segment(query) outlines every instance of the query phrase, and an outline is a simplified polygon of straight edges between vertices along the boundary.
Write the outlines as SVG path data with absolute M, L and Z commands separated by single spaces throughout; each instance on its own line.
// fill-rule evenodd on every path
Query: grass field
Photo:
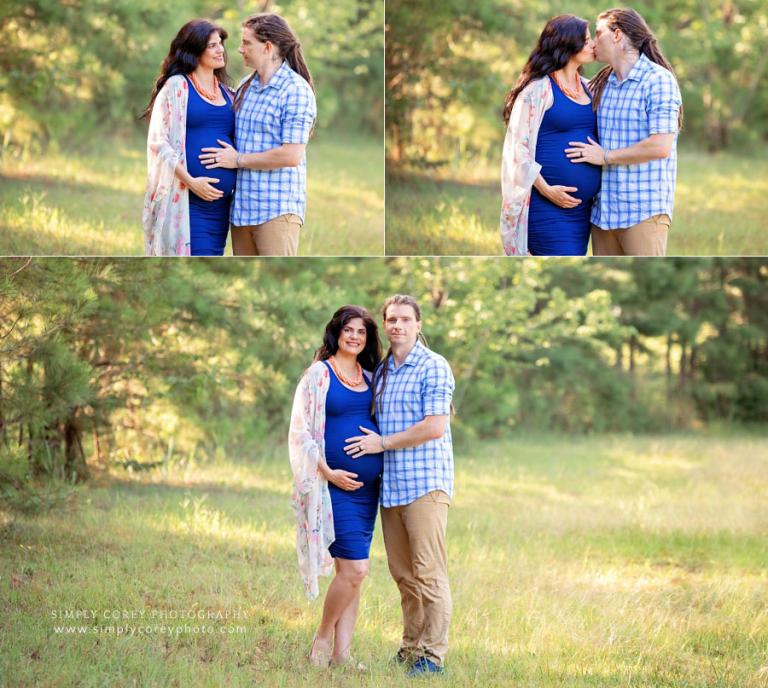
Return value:
M 616 437 L 526 439 L 480 446 L 456 453 L 456 494 L 449 518 L 449 559 L 454 601 L 450 652 L 441 686 L 756 688 L 768 684 L 768 501 L 768 439 L 697 436 L 632 438 Z M 279 449 L 270 457 L 210 466 L 179 466 L 153 474 L 104 473 L 89 487 L 79 488 L 63 511 L 35 517 L 0 512 L 0 684 L 18 686 L 412 686 L 388 660 L 397 647 L 400 628 L 399 599 L 387 569 L 379 525 L 374 538 L 370 576 L 364 585 L 360 619 L 353 652 L 370 667 L 365 675 L 306 668 L 304 661 L 321 607 L 304 599 L 296 569 L 286 461 Z M 171 618 L 190 611 L 230 616 L 212 620 Z M 72 621 L 62 615 L 85 609 L 97 618 Z M 152 627 L 162 624 L 179 630 L 164 634 Z M 92 629 L 84 632 L 55 630 L 56 626 Z
M 387 175 L 387 255 L 501 255 L 498 222 L 501 202 L 497 166 L 480 165 L 454 173 L 448 171 L 429 174 L 413 171 L 393 171 Z M 751 153 L 749 157 L 730 153 L 712 155 L 684 149 L 679 152 L 678 176 L 673 224 L 669 235 L 668 255 L 766 255 L 768 248 L 768 156 Z
M 143 255 L 144 249 L 141 219 L 146 171 L 145 141 L 137 137 L 96 144 L 91 149 L 74 153 L 66 151 L 38 156 L 0 159 L 0 255 Z M 384 248 L 384 165 L 382 140 L 321 131 L 308 147 L 308 209 L 299 249 L 301 255 L 382 255 Z M 229 245 L 224 255 L 232 254 Z

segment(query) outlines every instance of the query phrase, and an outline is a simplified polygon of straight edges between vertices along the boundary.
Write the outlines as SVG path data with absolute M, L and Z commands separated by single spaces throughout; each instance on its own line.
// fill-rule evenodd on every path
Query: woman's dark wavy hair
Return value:
M 194 19 L 185 24 L 179 31 L 171 43 L 168 55 L 164 59 L 149 102 L 144 112 L 140 116 L 140 120 L 150 115 L 157 95 L 169 78 L 176 75 L 187 75 L 191 73 L 197 68 L 200 56 L 206 51 L 211 34 L 218 32 L 223 44 L 229 34 L 221 27 L 205 19 Z M 225 49 L 225 66 L 214 71 L 218 81 L 231 88 L 232 81 L 226 69 L 227 54 Z
M 658 45 L 657 40 L 642 16 L 633 9 L 627 8 L 614 8 L 605 11 L 598 15 L 597 20 L 606 20 L 606 24 L 611 31 L 618 29 L 625 35 L 633 48 L 653 62 L 665 68 L 674 75 L 674 70 L 661 51 Z M 592 102 L 594 111 L 598 108 L 605 85 L 613 70 L 610 66 L 606 66 L 597 73 L 589 83 L 592 94 Z M 681 105 L 678 115 L 678 128 L 683 129 L 683 109 Z
M 382 350 L 377 326 L 369 311 L 362 307 L 354 305 L 344 305 L 336 311 L 326 326 L 322 346 L 318 348 L 313 357 L 313 362 L 326 360 L 338 352 L 338 342 L 341 331 L 346 324 L 353 319 L 358 318 L 362 319 L 366 329 L 366 343 L 363 350 L 358 356 L 358 361 L 363 369 L 373 373 L 382 356 Z
M 564 67 L 572 57 L 583 49 L 586 42 L 586 34 L 589 23 L 584 19 L 570 14 L 554 16 L 546 24 L 515 85 L 507 95 L 503 112 L 504 123 L 508 123 L 515 101 L 524 88 L 532 81 L 546 76 Z

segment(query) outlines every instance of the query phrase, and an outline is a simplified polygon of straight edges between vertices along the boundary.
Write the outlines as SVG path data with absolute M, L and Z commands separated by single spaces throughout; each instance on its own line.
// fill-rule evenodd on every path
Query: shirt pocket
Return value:
M 270 101 L 260 106 L 255 114 L 255 128 L 264 138 L 264 140 L 273 143 L 280 140 L 281 132 L 281 123 L 282 111 L 278 104 L 274 101 Z
M 424 401 L 419 389 L 407 389 L 403 391 L 398 400 L 404 415 L 412 419 L 411 424 L 418 422 L 424 418 Z

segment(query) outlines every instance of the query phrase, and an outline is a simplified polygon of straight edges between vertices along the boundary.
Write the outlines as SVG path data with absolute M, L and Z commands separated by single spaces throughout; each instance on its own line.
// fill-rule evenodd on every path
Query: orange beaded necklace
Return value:
M 217 77 L 214 74 L 213 88 L 213 92 L 212 94 L 201 87 L 194 73 L 190 73 L 190 77 L 193 84 L 198 93 L 206 99 L 212 102 L 218 101 L 219 86 Z
M 363 380 L 362 368 L 359 362 L 355 362 L 356 370 L 356 379 L 350 379 L 344 376 L 340 371 L 333 355 L 328 360 L 336 375 L 341 382 L 349 387 L 353 388 L 359 386 Z
M 578 100 L 582 97 L 584 92 L 581 78 L 577 76 L 577 85 L 575 89 L 571 89 L 564 85 L 559 77 L 554 72 L 552 75 L 561 91 L 567 95 L 570 98 L 574 100 Z

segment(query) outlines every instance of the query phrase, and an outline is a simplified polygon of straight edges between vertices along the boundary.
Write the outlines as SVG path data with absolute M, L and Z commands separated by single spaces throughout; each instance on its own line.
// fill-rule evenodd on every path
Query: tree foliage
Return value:
M 240 24 L 249 14 L 266 10 L 284 15 L 299 36 L 318 90 L 319 128 L 336 127 L 381 133 L 383 102 L 383 3 L 379 0 L 340 0 L 331 4 L 308 0 L 242 2 L 225 6 L 205 0 L 169 0 L 160 4 L 151 0 L 100 0 L 61 2 L 57 0 L 41 0 L 31 3 L 18 0 L 4 0 L 0 24 L 5 39 L 0 47 L 0 127 L 6 134 L 1 144 L 43 145 L 52 142 L 60 143 L 73 134 L 85 139 L 97 132 L 112 132 L 115 127 L 139 127 L 136 118 L 146 106 L 162 61 L 176 32 L 185 22 L 196 17 L 207 17 L 221 24 L 228 32 L 229 71 L 237 83 L 246 73 L 236 49 L 240 40 Z
M 390 0 L 386 7 L 387 152 L 393 161 L 426 166 L 463 163 L 472 158 L 498 158 L 504 131 L 500 116 L 505 96 L 514 83 L 548 18 L 568 11 L 590 20 L 592 33 L 596 15 L 609 7 L 590 0 L 574 0 L 566 6 L 551 0 L 480 0 L 469 4 L 452 0 L 436 4 L 421 0 Z M 760 0 L 690 1 L 671 3 L 654 0 L 632 4 L 650 25 L 677 74 L 682 92 L 686 117 L 683 139 L 713 150 L 765 141 L 768 135 L 768 9 Z M 585 69 L 586 77 L 596 73 L 597 64 Z
M 412 293 L 423 305 L 424 329 L 431 346 L 449 359 L 457 378 L 455 429 L 459 440 L 533 429 L 572 432 L 671 430 L 716 420 L 756 423 L 768 422 L 768 264 L 763 259 L 685 259 L 609 261 L 550 260 L 396 259 L 380 260 L 177 261 L 10 259 L 0 260 L 0 453 L 29 476 L 52 475 L 74 481 L 87 479 L 92 466 L 116 461 L 135 466 L 147 462 L 214 459 L 224 453 L 253 457 L 284 441 L 290 402 L 297 381 L 321 341 L 323 328 L 333 311 L 344 303 L 359 303 L 375 311 L 391 292 Z

